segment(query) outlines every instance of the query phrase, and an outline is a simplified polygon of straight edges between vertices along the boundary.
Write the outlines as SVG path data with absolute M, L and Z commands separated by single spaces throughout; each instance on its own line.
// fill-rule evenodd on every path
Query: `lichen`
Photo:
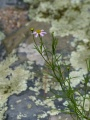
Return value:
M 24 67 L 20 65 L 20 66 L 14 68 L 14 69 L 10 67 L 14 62 L 18 60 L 17 57 L 12 54 L 10 55 L 5 59 L 7 60 L 3 60 L 0 65 L 1 70 L 0 71 L 0 93 L 4 94 L 8 94 L 8 93 L 10 94 L 17 93 L 17 94 L 21 92 L 21 91 L 26 89 L 27 88 L 26 81 L 29 77 L 30 76 L 29 71 L 28 71 L 23 68 Z
M 89 10 L 90 8 L 90 1 L 88 0 L 84 1 L 84 0 L 55 0 L 56 1 L 48 0 L 50 1 L 45 0 L 42 2 L 38 2 L 38 4 L 36 8 L 30 7 L 30 9 L 29 13 L 30 19 L 33 19 L 39 21 L 44 21 L 51 22 L 52 27 L 51 27 L 50 31 L 54 31 L 56 35 L 60 35 L 63 36 L 68 34 L 72 34 L 79 37 L 80 39 L 83 38 L 90 38 L 90 33 L 89 35 L 90 28 L 89 30 L 90 18 Z M 34 1 L 32 1 L 32 4 L 36 2 Z
M 47 22 L 51 23 L 51 25 L 50 32 L 54 31 L 55 35 L 58 36 L 56 35 L 60 36 L 73 35 L 75 38 L 73 42 L 73 46 L 77 47 L 76 50 L 71 53 L 71 57 L 70 59 L 71 65 L 74 69 L 75 70 L 71 71 L 69 75 L 71 79 L 71 86 L 76 87 L 82 80 L 83 82 L 83 75 L 87 74 L 87 70 L 86 61 L 87 58 L 90 58 L 90 0 L 48 0 L 50 1 L 44 0 L 43 2 L 39 1 L 35 8 L 35 1 L 31 0 L 32 5 L 30 5 L 29 15 L 30 19 L 34 19 L 34 20 Z M 50 90 L 48 85 L 53 86 L 49 78 L 48 80 L 47 78 L 45 82 L 45 75 L 43 78 L 43 82 L 41 83 L 40 79 L 37 80 L 37 83 L 35 83 L 35 91 L 38 91 L 43 88 L 44 90 L 45 88 L 45 93 L 46 93 Z M 87 103 L 86 107 L 90 104 L 88 101 L 89 100 L 84 101 Z M 41 102 L 39 101 L 35 103 L 38 104 Z M 89 109 L 85 107 L 86 111 Z M 82 99 L 79 99 L 79 103 L 81 100 Z M 36 93 L 38 95 L 39 93 L 40 92 Z M 51 112 L 51 115 L 55 114 L 54 113 L 52 114 Z M 46 82 L 48 83 L 50 84 L 46 84 Z M 56 115 L 57 113 L 57 112 L 55 113 Z M 57 88 L 56 90 L 58 90 Z M 90 87 L 90 84 L 89 85 Z
M 51 23 L 51 25 L 50 32 L 54 31 L 55 35 L 64 36 L 71 34 L 72 35 L 79 41 L 83 41 L 86 46 L 86 43 L 84 42 L 87 42 L 87 45 L 90 45 L 89 41 L 90 41 L 90 10 L 90 0 L 59 0 L 48 0 L 50 1 L 45 0 L 43 1 L 39 1 L 37 6 L 36 8 L 30 6 L 29 15 L 30 19 L 34 19 L 34 20 L 47 22 Z M 32 4 L 35 3 L 37 4 L 37 3 L 38 2 L 30 0 Z M 89 49 L 87 53 L 85 51 L 85 54 L 88 54 L 90 51 Z M 76 46 L 76 43 L 75 44 Z M 90 46 L 89 47 L 90 49 Z M 84 54 L 84 51 L 83 52 Z
M 90 48 L 89 50 L 86 46 L 80 45 L 77 47 L 77 51 L 74 51 L 72 52 L 70 61 L 72 65 L 76 70 L 83 69 L 86 71 L 87 71 L 87 66 L 86 68 L 87 64 L 86 66 L 86 60 L 90 58 Z M 81 58 L 82 58 L 82 59 L 81 60 Z
M 62 90 L 60 86 L 59 84 L 58 86 L 58 82 L 54 81 L 52 76 L 49 76 L 51 75 L 45 73 L 45 70 L 43 73 L 42 79 L 41 81 L 41 77 L 38 77 L 34 84 L 36 86 L 32 87 L 29 87 L 29 90 L 34 92 L 36 96 L 36 97 L 31 95 L 30 97 L 29 95 L 29 99 L 33 101 L 36 105 L 37 106 L 42 106 L 49 109 L 46 110 L 48 111 L 43 111 L 44 113 L 39 114 L 37 117 L 38 119 L 43 118 L 49 115 L 56 115 L 60 113 L 60 110 L 56 107 L 55 103 L 54 103 L 56 99 L 57 99 L 58 102 L 62 101 L 64 99 L 60 98 L 59 99 L 55 98 L 55 97 L 54 95 L 48 96 L 49 93 L 50 95 L 50 90 L 52 89 L 58 91 Z M 44 90 L 44 95 L 45 99 L 42 100 L 37 98 L 38 95 L 39 97 L 40 93 L 41 90 Z
M 45 62 L 42 57 L 35 48 L 34 43 L 30 44 L 30 45 L 23 43 L 21 44 L 20 45 L 20 46 L 18 50 L 18 52 L 23 53 L 23 51 L 26 55 L 27 59 L 33 63 L 34 62 L 36 62 L 37 65 L 44 65 Z
M 18 116 L 17 114 L 17 120 L 21 120 L 22 118 L 26 118 L 28 116 L 26 114 L 22 114 L 21 111 Z
M 5 38 L 5 34 L 4 33 L 0 31 L 0 41 L 1 41 Z
M 36 8 L 30 7 L 29 13 L 29 17 L 33 19 L 38 21 L 42 21 L 51 23 L 51 25 L 50 32 L 54 31 L 55 35 L 62 36 L 71 35 L 74 37 L 75 37 L 73 45 L 75 45 L 76 49 L 76 51 L 72 52 L 71 55 L 71 60 L 70 58 L 71 65 L 75 70 L 71 72 L 70 73 L 70 77 L 75 77 L 76 75 L 76 78 L 74 78 L 70 81 L 72 81 L 72 87 L 73 85 L 74 87 L 82 81 L 83 75 L 87 73 L 87 68 L 85 59 L 90 58 L 90 22 L 90 0 L 60 0 L 50 1 L 52 0 L 46 1 L 46 0 L 43 2 L 39 2 L 37 7 Z M 84 44 L 83 45 L 78 43 L 80 42 Z M 77 79 L 77 82 L 73 82 L 74 81 L 76 81 Z M 79 44 L 79 46 L 77 45 Z M 77 70 L 79 71 L 76 71 Z
M 14 53 L 10 53 L 12 54 L 8 55 L 8 57 L 0 63 L 0 120 L 3 120 L 4 116 L 3 115 L 6 110 L 7 110 L 7 105 L 6 103 L 9 96 L 15 93 L 18 94 L 23 91 L 26 90 L 27 86 L 27 81 L 31 75 L 29 71 L 25 69 L 26 68 L 21 65 L 14 67 L 11 66 L 18 60 L 18 59 Z

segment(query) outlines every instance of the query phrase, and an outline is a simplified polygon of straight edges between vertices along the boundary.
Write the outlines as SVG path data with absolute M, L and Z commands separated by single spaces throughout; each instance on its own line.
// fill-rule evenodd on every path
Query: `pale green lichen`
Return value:
M 31 109 L 32 107 L 31 103 L 30 105 L 29 103 L 27 106 L 28 109 Z
M 84 1 L 78 5 L 74 6 L 72 4 L 67 7 L 67 10 L 65 10 L 61 18 L 58 20 L 57 19 L 52 21 L 52 26 L 51 31 L 55 31 L 56 35 L 60 35 L 62 36 L 66 35 L 71 34 L 74 36 L 79 38 L 80 39 L 90 38 L 89 31 L 90 31 L 89 27 L 90 21 L 90 13 L 89 11 L 90 7 L 90 3 L 86 2 L 86 4 Z M 64 11 L 64 8 L 63 9 Z
M 0 65 L 1 70 L 0 71 L 0 93 L 5 94 L 9 94 L 7 93 L 11 94 L 15 93 L 17 94 L 26 89 L 27 87 L 26 83 L 28 82 L 26 81 L 29 77 L 30 76 L 29 71 L 28 71 L 23 68 L 24 67 L 20 65 L 20 66 L 14 68 L 14 71 L 10 66 L 17 60 L 18 60 L 16 56 L 10 55 L 5 59 L 7 60 L 2 61 Z
M 90 38 L 90 27 L 89 29 L 90 21 L 90 10 L 89 12 L 90 6 L 90 2 L 89 0 L 85 0 L 79 1 L 81 0 L 76 1 L 72 0 L 54 0 L 56 1 L 52 0 L 48 0 L 50 1 L 44 0 L 45 1 L 40 1 L 37 6 L 36 8 L 32 7 L 30 7 L 29 15 L 31 20 L 31 18 L 38 21 L 50 22 L 52 26 L 50 30 L 50 31 L 54 31 L 56 35 L 60 35 L 62 36 L 70 34 L 72 34 L 76 37 L 77 37 L 81 38 L 79 39 Z M 36 2 L 35 1 L 31 1 L 32 4 Z
M 23 100 L 17 100 L 16 103 L 19 103 Z
M 62 90 L 60 86 L 59 84 L 58 86 L 58 82 L 54 81 L 52 77 L 53 76 L 48 75 L 50 74 L 43 73 L 42 81 L 41 82 L 41 77 L 38 77 L 34 84 L 36 86 L 32 87 L 29 87 L 30 90 L 34 92 L 35 92 L 35 94 L 36 96 L 40 95 L 40 90 L 43 89 L 44 90 L 44 94 L 46 94 L 46 97 L 47 98 L 42 100 L 37 98 L 37 97 L 33 96 L 29 96 L 29 99 L 33 101 L 36 105 L 37 106 L 42 106 L 46 108 L 50 108 L 46 111 L 48 112 L 44 111 L 43 110 L 44 113 L 39 114 L 37 117 L 37 119 L 43 118 L 49 115 L 56 115 L 60 113 L 60 110 L 56 108 L 54 101 L 57 99 L 54 97 L 56 96 L 51 95 L 51 97 L 47 97 L 49 96 L 47 94 L 50 93 L 50 89 L 53 89 L 57 91 Z M 61 101 L 64 99 L 61 98 L 60 100 L 60 98 L 56 100 Z M 50 110 L 53 109 L 55 110 Z
M 78 45 L 77 50 L 78 51 L 74 51 L 72 52 L 70 61 L 72 65 L 76 70 L 83 69 L 86 71 L 87 71 L 87 66 L 86 68 L 87 64 L 86 66 L 86 60 L 90 58 L 90 49 L 89 49 L 84 45 Z M 81 60 L 81 58 L 82 58 L 82 59 Z
M 71 72 L 70 73 L 70 78 L 75 77 L 72 79 L 71 80 L 71 84 L 74 88 L 75 87 L 83 80 L 83 75 L 87 73 L 87 70 L 85 60 L 88 58 L 90 58 L 90 0 L 56 0 L 50 1 L 52 0 L 47 1 L 45 0 L 42 2 L 38 2 L 38 4 L 36 8 L 32 6 L 30 7 L 29 14 L 30 20 L 31 18 L 38 21 L 42 21 L 51 23 L 51 25 L 50 32 L 54 31 L 55 35 L 64 36 L 71 34 L 72 35 L 76 38 L 75 41 L 76 42 L 72 45 L 76 46 L 79 44 L 75 52 L 72 52 L 70 61 L 72 66 L 75 70 Z M 49 90 L 49 86 L 45 86 L 41 85 L 43 84 L 42 82 L 41 84 L 39 80 L 37 80 L 36 86 L 38 90 L 43 88 L 43 89 L 47 88 L 45 92 L 47 93 Z M 88 106 L 90 102 L 86 101 L 87 105 L 85 106 Z M 83 43 L 83 45 L 81 44 L 80 46 L 79 42 Z M 45 79 L 43 79 L 43 81 L 45 85 Z M 32 4 L 34 2 L 31 0 Z M 50 84 L 50 82 L 48 79 L 47 82 L 49 81 Z M 86 110 L 88 109 L 86 108 L 85 108 Z M 53 112 L 52 116 L 54 114 Z M 76 71 L 77 70 L 79 71 Z M 80 100 L 79 101 L 80 103 Z
M 5 38 L 5 34 L 4 33 L 0 31 L 0 41 L 1 41 Z
M 35 48 L 34 43 L 31 43 L 30 45 L 24 43 L 20 44 L 20 46 L 18 50 L 21 54 L 22 52 L 26 53 L 26 55 L 27 59 L 33 63 L 34 62 L 36 62 L 37 65 L 44 65 L 45 62 L 42 57 Z M 39 46 L 38 45 L 38 47 L 39 47 Z M 42 49 L 43 49 L 43 48 L 42 47 Z M 29 65 L 29 67 L 30 67 L 30 66 Z
M 18 116 L 17 114 L 17 120 L 21 120 L 22 118 L 26 118 L 28 116 L 26 114 L 22 114 L 21 111 Z
M 84 60 L 83 58 L 87 57 L 87 54 L 90 53 L 90 49 L 87 48 L 90 48 L 90 16 L 90 0 L 48 0 L 50 1 L 45 0 L 43 1 L 39 1 L 37 6 L 35 9 L 34 7 L 30 7 L 29 15 L 31 20 L 31 18 L 38 21 L 42 21 L 51 23 L 51 27 L 50 30 L 51 32 L 54 31 L 55 35 L 64 36 L 71 34 L 72 35 L 77 39 L 77 44 L 75 40 L 75 44 L 72 45 L 77 45 L 78 41 L 83 41 L 84 46 L 87 46 L 86 52 L 82 50 L 83 56 L 82 60 Z M 36 2 L 31 0 L 32 4 Z M 76 54 L 81 54 L 81 52 L 79 52 Z M 73 67 L 74 63 L 74 61 L 72 64 Z M 73 54 L 73 52 L 71 56 L 72 58 Z M 77 59 L 79 59 L 78 56 Z
M 18 94 L 23 91 L 26 90 L 27 86 L 27 81 L 32 74 L 27 70 L 26 69 L 26 68 L 21 65 L 17 66 L 13 68 L 11 67 L 18 59 L 14 53 L 10 53 L 12 54 L 8 55 L 8 57 L 0 63 L 0 120 L 3 120 L 4 118 L 3 114 L 5 114 L 3 113 L 7 110 L 7 106 L 6 102 L 9 96 L 15 93 Z
M 71 54 L 70 61 L 71 65 L 74 69 L 74 71 L 71 71 L 69 75 L 71 78 L 74 78 L 72 79 L 71 80 L 72 86 L 74 86 L 74 87 L 79 84 L 79 83 L 83 81 L 84 77 L 83 79 L 83 75 L 87 74 L 88 70 L 87 69 L 87 62 L 89 62 L 90 58 L 90 43 L 88 39 L 83 39 L 82 41 L 78 40 L 75 40 L 74 45 L 77 45 L 77 47 L 75 52 L 74 50 Z M 78 45 L 76 44 L 80 44 Z M 88 84 L 89 86 L 89 83 Z
M 57 115 L 61 112 L 60 111 L 55 109 L 53 110 L 46 112 L 52 116 L 53 115 Z
M 38 117 L 38 119 L 47 117 L 48 115 L 44 110 L 43 113 L 38 115 L 37 119 Z
M 82 96 L 81 95 L 77 95 L 79 96 L 75 99 L 77 99 L 77 103 L 79 107 L 78 107 L 82 112 L 82 107 L 80 107 L 84 104 L 82 103 L 85 102 L 84 105 L 84 110 L 88 112 L 89 112 L 90 108 L 90 93 L 87 94 Z M 85 96 L 85 100 L 84 102 L 84 98 Z

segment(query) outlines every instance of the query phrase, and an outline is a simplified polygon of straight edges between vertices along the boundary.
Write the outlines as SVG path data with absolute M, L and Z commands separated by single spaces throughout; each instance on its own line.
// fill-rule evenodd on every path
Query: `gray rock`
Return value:
M 36 106 L 34 102 L 29 99 L 28 96 L 33 95 L 34 95 L 34 93 L 28 90 L 27 91 L 20 93 L 22 94 L 17 95 L 13 95 L 9 98 L 8 103 L 8 109 L 6 113 L 6 117 L 7 116 L 5 120 L 17 120 L 17 119 L 21 112 L 21 120 L 37 120 L 37 115 L 41 113 L 43 112 L 41 111 L 47 111 L 47 108 L 40 106 Z M 50 118 L 46 117 L 48 118 L 46 118 L 42 120 L 47 120 Z M 35 114 L 36 114 L 36 116 L 32 116 Z M 21 102 L 18 101 L 22 100 L 21 101 Z M 13 105 L 13 107 L 10 106 Z M 31 107 L 28 107 L 29 106 Z
M 18 8 L 24 9 L 28 9 L 29 8 L 29 4 L 23 2 L 23 0 L 0 0 L 0 8 L 3 8 L 9 6 L 14 6 Z
M 41 106 L 39 105 L 37 106 L 34 102 L 29 99 L 29 96 L 33 95 L 34 96 L 38 99 L 42 100 L 43 97 L 44 99 L 44 92 L 45 91 L 41 90 L 39 95 L 37 96 L 36 97 L 35 92 L 33 92 L 27 88 L 27 90 L 18 95 L 13 95 L 9 97 L 8 102 L 8 109 L 5 114 L 7 116 L 5 120 L 17 120 L 17 117 L 20 116 L 21 116 L 21 120 L 38 120 L 37 117 L 38 114 L 43 113 L 43 111 L 47 112 L 50 108 L 46 108 L 45 106 Z M 47 36 L 46 34 L 44 38 L 43 36 L 43 40 L 47 48 L 51 49 L 51 36 L 49 32 L 50 25 L 46 23 L 42 22 L 31 21 L 30 23 L 23 27 L 19 30 L 7 37 L 4 41 L 5 46 L 8 53 L 12 51 L 14 48 L 18 48 L 18 45 L 22 42 L 27 43 L 25 44 L 30 44 L 34 42 L 33 39 L 33 38 L 30 32 L 30 28 L 32 28 L 32 26 L 35 30 L 38 29 L 43 29 L 47 32 Z M 68 43 L 67 45 L 67 41 L 73 38 L 71 37 L 73 36 L 70 36 L 66 37 L 62 37 L 64 38 L 58 37 L 59 41 L 58 43 L 57 50 L 64 54 L 65 55 L 69 53 L 72 49 Z M 62 102 L 65 102 L 63 101 L 59 102 L 61 101 L 56 100 L 54 102 L 56 109 L 64 109 L 65 106 L 62 105 Z M 39 66 L 35 64 L 34 63 L 33 68 L 34 72 L 38 70 L 40 74 L 43 74 L 42 70 L 41 72 L 40 70 L 40 66 Z M 30 81 L 27 83 L 28 87 L 33 87 L 34 89 L 35 81 L 36 79 L 37 81 L 37 75 L 35 79 L 33 79 L 33 81 L 34 82 Z M 22 61 L 26 60 L 26 55 L 21 53 L 21 55 L 19 52 L 19 57 L 20 61 Z M 46 117 L 39 120 L 49 120 L 49 115 Z M 36 38 L 37 43 L 39 44 L 39 40 L 40 39 Z M 51 92 L 50 91 L 48 95 L 49 97 L 51 96 Z M 28 109 L 27 106 L 30 105 L 32 106 Z M 35 114 L 36 114 L 36 116 L 32 116 Z M 19 63 L 15 65 L 19 65 Z M 53 118 L 50 120 L 54 120 Z M 22 102 L 17 102 L 20 101 Z M 11 107 L 12 106 L 14 107 Z

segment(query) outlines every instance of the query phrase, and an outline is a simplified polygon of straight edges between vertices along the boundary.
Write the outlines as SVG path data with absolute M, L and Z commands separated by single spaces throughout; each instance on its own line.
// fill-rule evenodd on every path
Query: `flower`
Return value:
M 34 32 L 32 33 L 36 36 L 34 37 L 38 37 L 39 35 L 43 37 L 46 33 L 47 34 L 44 30 L 37 30 Z
M 34 28 L 29 29 L 33 32 L 34 30 Z

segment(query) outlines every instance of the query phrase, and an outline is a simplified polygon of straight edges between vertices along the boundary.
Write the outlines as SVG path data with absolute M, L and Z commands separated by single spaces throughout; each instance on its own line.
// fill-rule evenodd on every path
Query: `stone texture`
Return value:
M 37 115 L 41 113 L 43 111 L 47 112 L 50 108 L 46 108 L 45 106 L 36 106 L 36 105 L 33 101 L 29 99 L 29 96 L 32 95 L 36 97 L 36 99 L 40 99 L 42 101 L 43 96 L 44 98 L 44 91 L 42 90 L 40 91 L 40 95 L 38 96 L 35 95 L 35 93 L 28 89 L 30 87 L 34 87 L 35 81 L 38 77 L 38 72 L 39 74 L 39 78 L 41 75 L 42 77 L 43 71 L 41 71 L 41 66 L 40 66 L 35 63 L 31 66 L 33 66 L 33 71 L 36 72 L 37 76 L 36 74 L 35 80 L 34 78 L 33 81 L 30 81 L 27 83 L 28 87 L 26 91 L 23 92 L 18 95 L 14 95 L 10 96 L 7 103 L 8 107 L 8 109 L 5 114 L 6 115 L 6 119 L 4 120 L 15 120 L 19 119 L 24 120 L 37 120 Z M 20 65 L 18 64 L 23 64 L 23 62 L 27 60 L 26 55 L 23 51 L 23 53 L 18 51 L 19 47 L 20 47 L 19 45 L 20 43 L 24 43 L 28 45 L 30 45 L 34 42 L 33 39 L 30 29 L 31 28 L 33 27 L 35 30 L 39 29 L 43 29 L 47 32 L 47 36 L 46 34 L 44 38 L 43 36 L 43 42 L 44 42 L 46 47 L 50 49 L 51 49 L 51 36 L 49 32 L 50 24 L 43 22 L 29 21 L 26 25 L 22 27 L 18 30 L 12 33 L 5 38 L 3 42 L 4 45 L 8 54 L 14 49 L 16 48 L 17 50 L 17 54 L 19 58 L 20 62 L 19 60 L 17 64 L 16 62 L 16 66 Z M 57 51 L 58 51 L 64 55 L 66 55 L 70 53 L 73 49 L 68 42 L 72 40 L 74 38 L 71 36 L 67 36 L 62 38 L 59 36 L 57 36 L 58 40 L 59 40 L 58 42 Z M 48 115 L 47 117 L 40 119 L 43 120 L 59 120 L 60 117 L 58 116 L 52 116 Z M 55 104 L 57 109 L 58 107 L 63 110 L 64 106 L 62 106 L 62 102 L 58 102 L 56 99 Z M 36 41 L 38 45 L 39 43 L 39 38 L 36 38 Z M 64 117 L 66 116 L 62 117 L 62 120 L 67 119 Z M 51 94 L 50 92 L 48 96 L 51 96 Z M 36 116 L 32 116 L 35 114 L 36 114 Z M 68 119 L 71 120 L 71 119 L 72 118 Z M 19 116 L 20 118 L 17 117 Z M 41 97 L 42 95 L 42 99 Z
M 0 8 L 4 8 L 10 6 L 14 6 L 21 9 L 28 9 L 29 7 L 29 5 L 28 4 L 23 2 L 23 0 L 0 0 Z
M 29 96 L 32 95 L 36 97 L 36 99 L 38 99 L 42 100 L 40 96 L 45 97 L 44 95 L 44 91 L 42 90 L 40 91 L 40 95 L 38 96 L 36 96 L 34 92 L 33 92 L 27 88 L 27 90 L 23 92 L 18 95 L 15 94 L 9 97 L 7 104 L 8 105 L 8 109 L 5 114 L 6 115 L 6 119 L 4 120 L 15 120 L 19 119 L 23 120 L 37 120 L 37 115 L 41 113 L 42 113 L 42 111 L 48 112 L 46 111 L 50 108 L 45 108 L 45 106 L 36 106 L 36 105 L 33 101 L 29 99 Z M 51 49 L 51 37 L 49 32 L 50 24 L 42 22 L 30 21 L 32 22 L 30 22 L 21 28 L 19 30 L 12 33 L 2 42 L 4 43 L 7 53 L 13 52 L 11 51 L 15 48 L 18 48 L 19 44 L 23 42 L 27 44 L 28 45 L 33 43 L 32 35 L 31 34 L 30 29 L 32 26 L 35 30 L 38 29 L 44 29 L 47 33 L 43 39 L 44 42 L 47 48 Z M 67 36 L 62 38 L 59 36 L 57 36 L 59 40 L 57 48 L 57 51 L 61 53 L 66 56 L 66 55 L 70 54 L 70 52 L 74 49 L 70 46 L 69 42 L 73 40 L 73 37 L 71 36 Z M 43 120 L 71 120 L 73 119 L 69 116 L 71 115 L 61 114 L 56 116 L 52 116 L 48 115 L 47 117 L 40 119 Z M 41 66 L 36 65 L 36 64 L 37 63 L 33 64 L 33 71 L 39 72 L 41 75 L 43 72 L 44 71 L 40 71 Z M 26 61 L 26 54 L 24 53 L 18 53 L 18 56 L 21 61 Z M 27 83 L 28 87 L 34 87 L 34 83 L 36 79 L 37 81 L 37 75 L 34 80 L 33 78 L 33 81 L 30 81 Z M 58 106 L 62 109 L 63 109 L 62 102 L 60 102 L 54 101 L 57 109 L 58 107 Z M 37 44 L 39 44 L 39 40 L 40 39 L 36 38 Z M 17 66 L 22 63 L 19 61 L 18 61 Z M 4 1 L 0 4 L 5 4 L 5 1 L 3 0 Z M 8 4 L 12 4 L 14 2 L 12 2 Z M 35 114 L 36 114 L 36 116 L 32 116 Z M 48 94 L 51 95 L 51 93 Z M 14 4 L 16 4 L 15 2 Z M 18 52 L 18 49 L 17 50 Z M 19 118 L 18 117 L 19 115 Z
M 15 31 L 21 27 L 26 23 L 28 22 L 28 12 L 29 11 L 25 10 L 18 9 L 14 7 L 5 7 L 7 8 L 0 9 L 0 25 L 1 23 L 0 27 L 1 25 L 0 29 L 2 27 L 3 32 L 7 35 Z
M 24 43 L 31 44 L 33 41 L 34 43 L 33 38 L 31 34 L 30 28 L 32 28 L 32 26 L 35 30 L 38 29 L 43 29 L 47 32 L 47 36 L 46 34 L 44 38 L 43 36 L 43 40 L 47 48 L 48 46 L 50 49 L 51 43 L 51 36 L 49 32 L 50 24 L 44 22 L 40 22 L 32 21 L 28 23 L 17 31 L 13 33 L 10 34 L 12 35 L 7 36 L 5 40 L 3 42 L 5 46 L 8 53 L 9 53 L 21 43 L 22 42 L 26 42 Z M 70 41 L 74 38 L 71 36 L 67 36 L 62 38 L 58 37 L 58 43 L 57 50 L 63 50 L 64 53 L 64 51 L 66 52 L 68 51 L 69 53 L 72 49 L 72 48 L 68 43 L 67 45 L 67 41 Z M 39 43 L 39 38 L 36 38 L 36 41 L 38 45 Z
M 28 98 L 30 97 L 28 96 L 32 95 L 36 97 L 36 99 L 38 99 L 43 100 L 39 97 L 41 96 L 36 96 L 35 93 L 28 89 L 27 90 L 18 95 L 13 95 L 9 97 L 8 102 L 8 109 L 5 114 L 7 116 L 5 120 L 17 120 L 18 116 L 19 116 L 21 120 L 37 120 L 37 115 L 43 112 L 44 110 L 46 113 L 49 109 L 50 108 L 45 108 L 45 106 L 36 106 L 34 102 Z M 18 48 L 17 51 L 18 51 L 19 47 L 18 47 L 21 42 L 22 44 L 22 42 L 28 45 L 30 45 L 34 42 L 31 34 L 30 29 L 31 28 L 33 27 L 35 30 L 38 29 L 44 29 L 47 33 L 48 34 L 43 37 L 43 40 L 47 48 L 51 49 L 51 36 L 49 32 L 50 25 L 48 23 L 32 21 L 26 25 L 21 28 L 17 31 L 8 36 L 3 42 L 6 48 L 8 54 L 9 53 L 15 48 Z M 61 38 L 62 37 L 57 36 L 59 40 L 58 43 L 57 50 L 61 53 L 66 56 L 68 54 L 72 51 L 72 48 L 69 43 L 66 43 L 74 38 L 71 36 L 69 36 Z M 61 116 L 63 117 L 61 117 L 62 119 L 60 120 L 73 120 L 70 117 L 70 116 L 61 115 L 59 116 L 52 116 L 48 115 L 47 117 L 40 119 L 43 120 L 59 120 L 60 117 Z M 24 62 L 25 61 L 27 60 L 26 55 L 23 50 L 23 52 L 18 52 L 18 54 L 19 60 Z M 33 70 L 35 73 L 35 70 L 37 75 L 39 74 L 37 72 L 41 73 L 42 75 L 43 71 L 40 72 L 40 66 L 35 64 L 33 66 Z M 62 107 L 62 102 L 55 101 L 56 108 L 59 107 L 63 109 L 64 107 L 63 105 Z M 29 81 L 27 85 L 29 86 L 27 87 L 34 87 L 35 82 L 34 84 L 34 79 L 33 82 Z M 43 98 L 44 96 L 44 94 L 42 89 L 40 94 Z M 37 37 L 36 40 L 37 44 L 39 44 L 39 40 Z M 28 105 L 31 106 L 29 109 L 27 107 Z M 36 116 L 33 116 L 33 114 L 36 114 Z M 19 61 L 18 66 L 20 62 Z M 50 92 L 49 95 L 51 94 Z M 40 74 L 39 76 L 41 76 Z M 36 75 L 36 79 L 37 77 Z M 18 102 L 19 101 L 21 102 Z M 67 118 L 69 119 L 66 119 Z
M 28 98 L 30 97 L 28 96 L 34 95 L 34 92 L 32 92 L 28 90 L 24 92 L 23 92 L 17 96 L 18 95 L 11 95 L 13 96 L 9 97 L 8 104 L 8 109 L 5 114 L 7 115 L 5 116 L 7 116 L 5 120 L 18 120 L 18 118 L 20 119 L 20 117 L 18 117 L 20 115 L 20 112 L 22 116 L 23 115 L 22 117 L 21 115 L 21 120 L 37 120 L 37 115 L 41 113 L 43 112 L 41 111 L 47 111 L 47 108 L 40 106 L 36 106 L 34 102 Z M 43 120 L 47 120 L 50 118 L 46 117 L 48 118 L 44 118 Z M 32 116 L 35 114 L 36 114 L 36 116 Z

